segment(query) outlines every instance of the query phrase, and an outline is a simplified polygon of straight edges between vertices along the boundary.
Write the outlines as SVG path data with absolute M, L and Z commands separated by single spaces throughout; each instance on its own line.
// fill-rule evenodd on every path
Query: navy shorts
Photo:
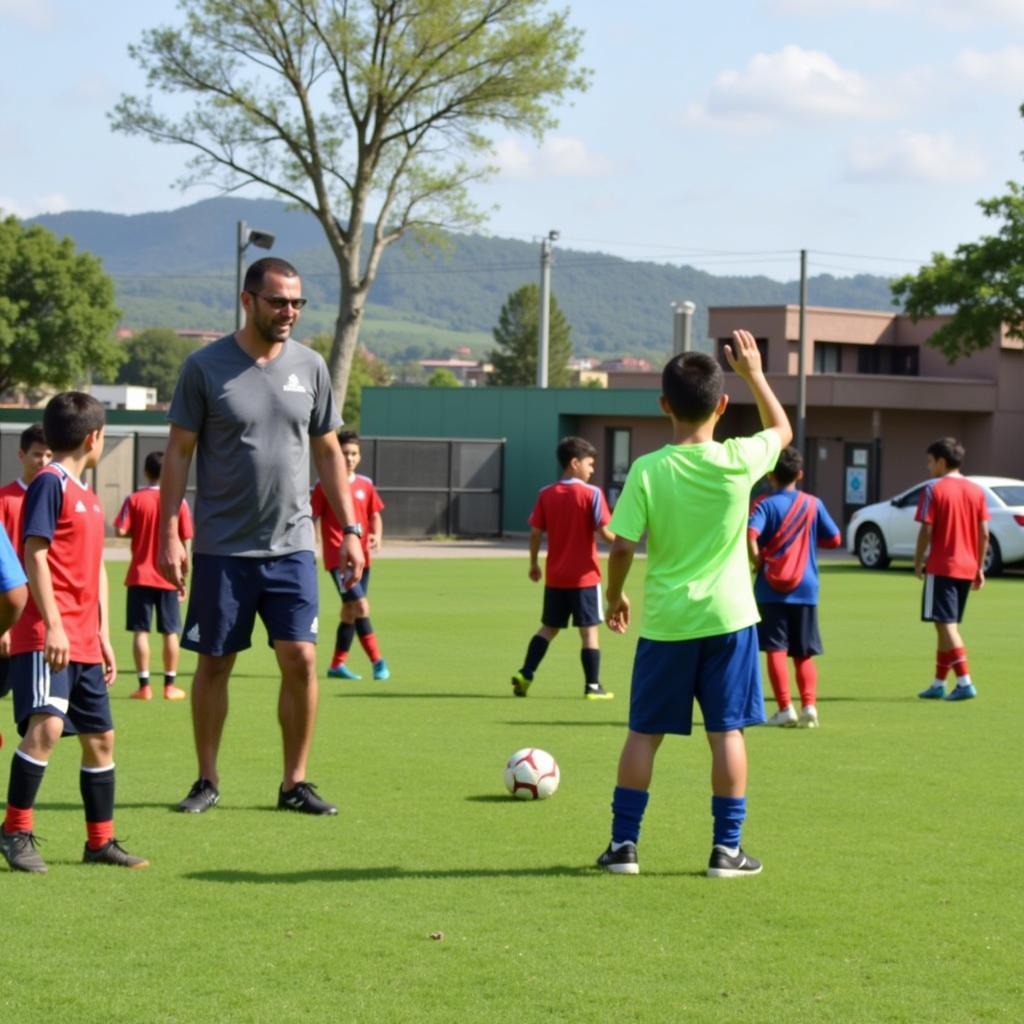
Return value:
M 41 650 L 12 656 L 10 660 L 10 679 L 14 705 L 14 717 L 19 734 L 24 736 L 31 716 L 38 714 L 51 715 L 61 718 L 64 724 L 63 735 L 103 733 L 113 729 L 108 690 L 104 678 L 102 665 L 72 662 L 62 671 L 54 673 L 46 663 Z
M 150 633 L 154 608 L 156 612 L 157 633 L 165 634 L 176 634 L 181 632 L 180 602 L 178 591 L 140 585 L 127 587 L 126 610 L 126 631 Z
M 927 574 L 924 579 L 921 620 L 926 621 L 944 623 L 961 623 L 973 582 L 974 581 Z
M 10 666 L 10 660 L 6 657 L 0 657 L 0 698 L 4 697 L 10 690 L 9 672 Z
M 366 598 L 368 594 L 370 575 L 370 568 L 365 568 L 359 580 L 346 590 L 344 584 L 344 572 L 339 569 L 330 570 L 330 574 L 343 603 L 354 602 Z
M 765 718 L 756 630 L 751 626 L 740 631 L 691 640 L 671 641 L 639 639 L 634 661 L 631 690 L 629 728 L 636 732 L 650 734 L 670 733 L 688 735 L 692 732 L 693 700 L 700 705 L 706 732 L 725 732 L 763 723 Z
M 819 629 L 816 605 L 778 603 L 772 602 L 758 605 L 762 619 L 757 628 L 760 651 L 786 651 L 790 657 L 803 658 L 824 653 Z
M 601 605 L 601 589 L 599 583 L 590 587 L 580 588 L 561 588 L 545 587 L 542 615 L 541 621 L 544 626 L 560 629 L 568 627 L 571 616 L 572 625 L 578 627 L 587 627 L 601 624 L 603 620 Z
M 270 558 L 254 558 L 194 554 L 191 592 L 181 647 L 198 653 L 219 656 L 237 652 L 249 648 L 257 614 L 266 626 L 270 645 L 277 641 L 295 641 L 316 642 L 318 626 L 318 589 L 314 554 L 308 550 Z

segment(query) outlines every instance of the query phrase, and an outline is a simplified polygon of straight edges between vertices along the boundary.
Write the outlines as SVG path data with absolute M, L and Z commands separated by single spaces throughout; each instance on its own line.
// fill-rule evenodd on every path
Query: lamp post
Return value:
M 673 317 L 673 355 L 692 351 L 692 320 L 696 307 L 695 302 L 687 301 L 671 303 L 674 312 Z
M 244 220 L 239 220 L 237 226 L 236 259 L 236 302 L 235 331 L 240 330 L 242 325 L 242 302 L 241 304 L 243 254 L 250 244 L 268 251 L 273 245 L 276 238 L 273 234 L 250 228 Z
M 549 337 L 550 317 L 550 281 L 552 257 L 552 244 L 560 238 L 558 230 L 551 230 L 541 243 L 541 278 L 537 370 L 537 387 L 548 388 Z

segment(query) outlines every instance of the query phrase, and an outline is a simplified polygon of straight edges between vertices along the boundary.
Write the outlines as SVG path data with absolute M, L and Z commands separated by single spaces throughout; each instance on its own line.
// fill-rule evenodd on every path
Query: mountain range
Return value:
M 292 261 L 301 271 L 305 293 L 311 300 L 301 322 L 306 333 L 333 329 L 339 284 L 333 257 L 315 218 L 277 201 L 219 197 L 170 211 L 129 215 L 74 210 L 32 219 L 98 256 L 114 280 L 123 326 L 135 329 L 156 326 L 230 331 L 234 325 L 236 224 L 239 220 L 276 236 L 272 252 Z M 493 347 L 491 332 L 505 298 L 521 285 L 539 279 L 539 244 L 475 234 L 450 234 L 444 249 L 424 249 L 407 239 L 385 251 L 360 338 L 374 353 L 397 360 L 447 354 L 464 345 L 479 356 Z M 695 301 L 694 336 L 699 345 L 705 338 L 708 306 L 797 303 L 799 281 L 782 282 L 763 276 L 718 276 L 687 266 L 628 260 L 612 255 L 568 249 L 556 244 L 552 271 L 553 293 L 571 324 L 574 353 L 579 356 L 663 356 L 672 346 L 672 301 Z M 892 308 L 888 278 L 871 275 L 840 277 L 824 274 L 808 278 L 809 304 L 870 309 Z M 247 260 L 266 254 L 250 247 Z

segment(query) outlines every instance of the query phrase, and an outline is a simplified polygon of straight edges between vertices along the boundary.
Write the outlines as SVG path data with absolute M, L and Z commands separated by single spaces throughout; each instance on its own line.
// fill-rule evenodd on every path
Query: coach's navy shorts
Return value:
M 266 627 L 270 644 L 278 640 L 316 642 L 318 626 L 318 589 L 314 555 L 310 550 L 271 558 L 256 558 L 195 554 L 189 604 L 181 646 L 197 653 L 220 656 L 249 648 L 257 613 Z
M 5 529 L 0 525 L 0 592 L 5 593 L 27 583 L 27 579 L 24 571 Z
M 180 601 L 178 591 L 146 586 L 129 586 L 127 590 L 126 607 L 126 631 L 150 633 L 154 608 L 156 612 L 157 633 L 165 634 L 178 634 L 181 630 Z
M 603 620 L 601 605 L 601 589 L 599 584 L 583 588 L 561 588 L 545 587 L 541 624 L 548 627 L 560 629 L 568 627 L 571 616 L 572 625 L 576 627 L 587 627 L 601 624 Z
M 961 623 L 974 581 L 926 574 L 924 580 L 921 621 L 945 623 Z
M 760 651 L 786 651 L 790 657 L 801 658 L 823 654 L 823 647 L 818 624 L 817 605 L 771 602 L 757 605 L 762 618 L 757 627 Z
M 688 735 L 692 732 L 692 714 L 694 698 L 701 708 L 705 731 L 725 732 L 763 723 L 765 719 L 756 630 L 751 626 L 740 631 L 691 640 L 673 641 L 639 640 L 634 661 L 631 691 L 629 728 L 636 732 L 651 734 L 670 733 Z
M 340 569 L 330 569 L 330 574 L 343 603 L 349 603 L 366 598 L 368 594 L 370 575 L 370 568 L 364 568 L 359 581 L 345 589 L 345 573 Z
M 53 672 L 45 661 L 42 650 L 14 655 L 10 660 L 10 678 L 14 707 L 14 716 L 19 734 L 24 736 L 31 716 L 38 714 L 52 715 L 61 718 L 64 724 L 63 735 L 102 733 L 113 729 L 108 692 L 101 665 L 72 662 L 61 672 Z

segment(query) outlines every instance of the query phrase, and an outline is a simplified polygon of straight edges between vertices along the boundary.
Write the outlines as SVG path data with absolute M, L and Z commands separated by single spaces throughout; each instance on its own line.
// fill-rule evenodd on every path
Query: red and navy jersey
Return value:
M 952 578 L 974 580 L 979 570 L 979 523 L 991 519 L 982 489 L 958 473 L 951 473 L 928 482 L 921 494 L 915 518 L 918 522 L 930 524 L 932 529 L 930 548 L 925 568 L 927 574 Z
M 314 519 L 320 519 L 324 566 L 329 571 L 340 567 L 340 548 L 343 537 L 342 527 L 330 506 L 319 480 L 313 490 L 311 497 L 312 514 Z M 349 481 L 356 522 L 362 526 L 363 534 L 361 541 L 366 567 L 370 566 L 369 534 L 373 515 L 382 512 L 385 507 L 370 478 L 356 473 Z
M 17 547 L 21 532 L 23 505 L 28 486 L 19 478 L 0 488 L 0 524 L 5 530 L 13 546 Z
M 126 586 L 142 586 L 165 590 L 176 589 L 160 572 L 158 566 L 160 507 L 160 486 L 154 484 L 135 491 L 126 498 L 114 522 L 114 527 L 130 534 L 132 556 L 130 565 L 125 581 Z M 189 540 L 193 535 L 192 517 L 187 503 L 182 501 L 179 513 L 179 537 L 183 542 Z
M 545 584 L 557 588 L 582 588 L 599 584 L 601 580 L 595 532 L 608 523 L 611 517 L 602 490 L 577 478 L 567 478 L 541 489 L 528 521 L 530 526 L 548 534 Z
M 56 603 L 70 647 L 70 661 L 97 665 L 103 661 L 99 638 L 99 582 L 104 546 L 105 527 L 103 511 L 97 496 L 58 463 L 52 463 L 39 472 L 29 487 L 24 502 L 23 527 L 17 550 L 24 561 L 24 541 L 30 537 L 41 537 L 49 542 L 47 559 Z M 25 609 L 11 631 L 11 654 L 43 650 L 45 645 L 45 627 L 31 593 Z
M 788 553 L 801 561 L 791 567 L 792 578 L 800 580 L 790 591 L 783 592 L 772 587 L 766 578 L 764 566 L 758 569 L 753 592 L 758 603 L 777 603 L 817 605 L 819 595 L 819 577 L 816 550 L 818 546 L 832 548 L 841 544 L 841 532 L 820 500 L 795 489 L 781 490 L 761 497 L 754 504 L 748 522 L 748 533 L 753 535 L 762 551 L 770 545 L 799 497 L 807 499 L 805 511 L 790 520 L 787 526 L 787 537 L 774 556 L 785 559 Z

